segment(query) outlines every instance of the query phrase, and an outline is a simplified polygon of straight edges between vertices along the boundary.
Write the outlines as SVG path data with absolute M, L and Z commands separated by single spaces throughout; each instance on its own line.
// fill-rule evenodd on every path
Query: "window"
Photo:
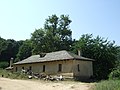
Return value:
M 31 67 L 30 65 L 29 70 L 32 70 L 32 66 Z
M 43 65 L 43 72 L 45 72 L 45 65 Z
M 77 68 L 79 73 L 80 72 L 80 68 L 78 63 Z
M 17 73 L 18 68 L 16 66 L 15 70 Z
M 58 72 L 61 72 L 62 70 L 62 64 L 59 64 L 58 67 Z

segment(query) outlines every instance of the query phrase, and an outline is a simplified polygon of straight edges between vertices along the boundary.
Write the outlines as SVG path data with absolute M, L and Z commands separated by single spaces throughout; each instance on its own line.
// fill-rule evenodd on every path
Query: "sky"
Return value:
M 45 20 L 45 19 L 54 14 L 55 14 L 58 16 L 63 15 L 61 14 L 68 15 L 72 21 L 71 25 L 70 23 L 70 28 L 72 31 L 72 35 L 73 39 L 77 39 L 78 40 L 82 34 L 92 34 L 96 37 L 98 35 L 102 37 L 107 38 L 112 41 L 115 40 L 116 44 L 119 45 L 120 45 L 120 38 L 119 40 L 120 34 L 120 0 L 0 0 L 0 35 L 2 38 L 9 39 L 21 40 L 30 39 L 31 35 L 35 30 L 43 27 Z

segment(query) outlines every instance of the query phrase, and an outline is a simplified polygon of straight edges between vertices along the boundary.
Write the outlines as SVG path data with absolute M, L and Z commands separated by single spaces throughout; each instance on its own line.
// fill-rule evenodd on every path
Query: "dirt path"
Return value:
M 87 83 L 82 83 L 78 82 L 66 81 L 53 82 L 43 81 L 38 81 L 40 80 L 37 81 L 23 80 L 10 79 L 6 78 L 0 78 L 0 90 L 88 90 L 91 86 L 93 84 Z

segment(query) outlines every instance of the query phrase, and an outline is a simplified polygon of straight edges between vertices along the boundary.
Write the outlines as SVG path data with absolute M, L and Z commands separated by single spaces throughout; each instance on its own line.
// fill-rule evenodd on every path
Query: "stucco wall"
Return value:
M 62 61 L 63 60 L 59 61 L 48 62 L 38 63 L 28 64 L 18 65 L 14 65 L 14 70 L 15 72 L 16 66 L 18 70 L 16 71 L 21 71 L 23 66 L 25 70 L 26 68 L 27 70 L 30 66 L 32 67 L 32 71 L 35 73 L 43 73 L 43 66 L 44 64 L 45 66 L 45 71 L 44 73 L 49 74 L 64 74 L 64 76 L 67 72 L 67 75 L 65 76 L 70 76 L 79 77 L 84 79 L 88 78 L 93 75 L 93 72 L 92 61 L 73 60 L 66 60 Z M 58 65 L 61 64 L 62 64 L 62 70 L 60 73 L 58 70 Z M 79 72 L 78 69 L 78 64 L 79 66 Z
M 63 60 L 65 61 L 60 61 L 48 62 L 40 63 L 28 64 L 18 65 L 14 65 L 14 72 L 17 66 L 17 71 L 21 71 L 23 66 L 25 70 L 26 69 L 27 69 L 31 66 L 32 67 L 32 71 L 36 73 L 43 73 L 43 65 L 45 65 L 45 73 L 48 74 L 57 74 L 62 72 L 63 73 L 72 73 L 73 72 L 73 68 L 72 65 L 73 67 L 72 63 L 73 65 L 73 60 Z M 60 72 L 58 72 L 58 65 L 61 64 L 62 64 L 62 71 Z
M 73 65 L 74 66 L 73 70 L 74 76 L 82 78 L 86 77 L 87 78 L 88 78 L 93 75 L 93 70 L 92 61 L 86 61 L 74 60 Z M 79 72 L 78 69 L 78 64 L 79 66 Z

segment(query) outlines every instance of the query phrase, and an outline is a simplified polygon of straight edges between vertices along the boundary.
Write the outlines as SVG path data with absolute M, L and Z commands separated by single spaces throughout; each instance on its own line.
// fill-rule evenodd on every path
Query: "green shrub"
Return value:
M 4 68 L 3 69 L 7 67 L 8 67 L 9 63 L 7 62 L 0 62 L 0 68 Z
M 120 69 L 116 69 L 112 71 L 109 76 L 109 79 L 120 79 Z
M 13 72 L 7 71 L 3 69 L 0 69 L 0 76 L 2 76 L 6 78 L 19 79 L 27 79 L 27 75 L 23 74 L 22 74 L 19 72 Z
M 107 81 L 102 81 L 98 83 L 93 87 L 95 88 L 91 90 L 120 90 L 120 81 L 118 80 L 109 80 Z

